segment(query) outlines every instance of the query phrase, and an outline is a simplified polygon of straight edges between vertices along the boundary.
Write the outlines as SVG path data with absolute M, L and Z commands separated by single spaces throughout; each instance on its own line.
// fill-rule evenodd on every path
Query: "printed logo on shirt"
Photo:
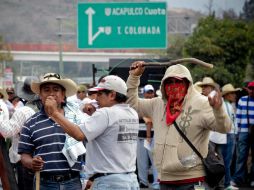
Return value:
M 187 111 L 184 112 L 181 116 L 181 121 L 180 119 L 179 125 L 181 129 L 186 136 L 187 132 L 187 128 L 189 128 L 191 124 L 192 119 L 193 120 L 192 116 L 196 111 L 197 113 L 197 110 L 193 110 L 191 105 L 190 107 L 188 107 Z
M 118 137 L 117 141 L 120 142 L 130 142 L 137 141 L 138 133 L 138 119 L 123 119 L 119 120 L 119 125 L 120 123 Z

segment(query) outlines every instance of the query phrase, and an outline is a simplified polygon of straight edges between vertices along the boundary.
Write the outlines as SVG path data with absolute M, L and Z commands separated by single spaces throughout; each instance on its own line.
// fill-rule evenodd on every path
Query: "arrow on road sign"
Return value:
M 93 45 L 93 41 L 97 38 L 100 33 L 104 33 L 104 27 L 99 27 L 97 32 L 93 35 L 92 18 L 95 13 L 95 12 L 90 6 L 85 12 L 88 16 L 88 43 L 89 45 Z

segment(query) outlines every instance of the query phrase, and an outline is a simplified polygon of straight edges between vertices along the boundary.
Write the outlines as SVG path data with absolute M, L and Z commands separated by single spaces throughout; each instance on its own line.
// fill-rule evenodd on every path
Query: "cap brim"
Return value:
M 95 92 L 105 90 L 105 88 L 98 87 L 94 87 L 92 91 L 97 91 Z M 89 89 L 89 91 L 90 91 L 90 90 Z
M 93 92 L 97 92 L 98 90 L 94 87 L 90 88 L 89 87 L 88 91 Z

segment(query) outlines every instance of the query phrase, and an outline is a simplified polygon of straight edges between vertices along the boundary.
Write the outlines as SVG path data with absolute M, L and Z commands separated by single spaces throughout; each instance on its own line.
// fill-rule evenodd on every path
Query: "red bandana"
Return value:
M 167 125 L 169 125 L 173 123 L 179 115 L 181 113 L 182 107 L 182 103 L 186 94 L 187 94 L 187 88 L 184 83 L 173 83 L 169 84 L 165 84 L 165 91 L 168 98 L 168 101 L 166 107 L 166 121 Z

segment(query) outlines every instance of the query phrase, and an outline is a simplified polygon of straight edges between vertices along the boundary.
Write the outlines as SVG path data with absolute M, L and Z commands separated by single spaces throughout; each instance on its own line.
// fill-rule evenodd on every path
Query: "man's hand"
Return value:
M 145 69 L 143 65 L 145 62 L 143 61 L 137 61 L 133 62 L 130 68 L 130 69 L 129 73 L 135 76 L 139 76 L 142 75 Z
M 45 110 L 45 112 L 46 112 L 48 116 L 50 116 L 54 113 L 58 112 L 57 106 L 58 107 L 57 103 L 53 96 L 48 96 L 46 99 L 44 106 Z
M 216 94 L 212 97 L 208 95 L 208 98 L 210 106 L 211 106 L 215 109 L 219 109 L 222 105 L 222 98 L 221 94 L 219 90 L 216 90 Z
M 91 116 L 96 110 L 96 108 L 92 105 L 94 104 L 88 103 L 84 105 L 83 112 Z
M 36 156 L 32 158 L 32 164 L 31 169 L 34 171 L 38 171 L 42 170 L 44 163 L 44 162 L 40 156 Z

